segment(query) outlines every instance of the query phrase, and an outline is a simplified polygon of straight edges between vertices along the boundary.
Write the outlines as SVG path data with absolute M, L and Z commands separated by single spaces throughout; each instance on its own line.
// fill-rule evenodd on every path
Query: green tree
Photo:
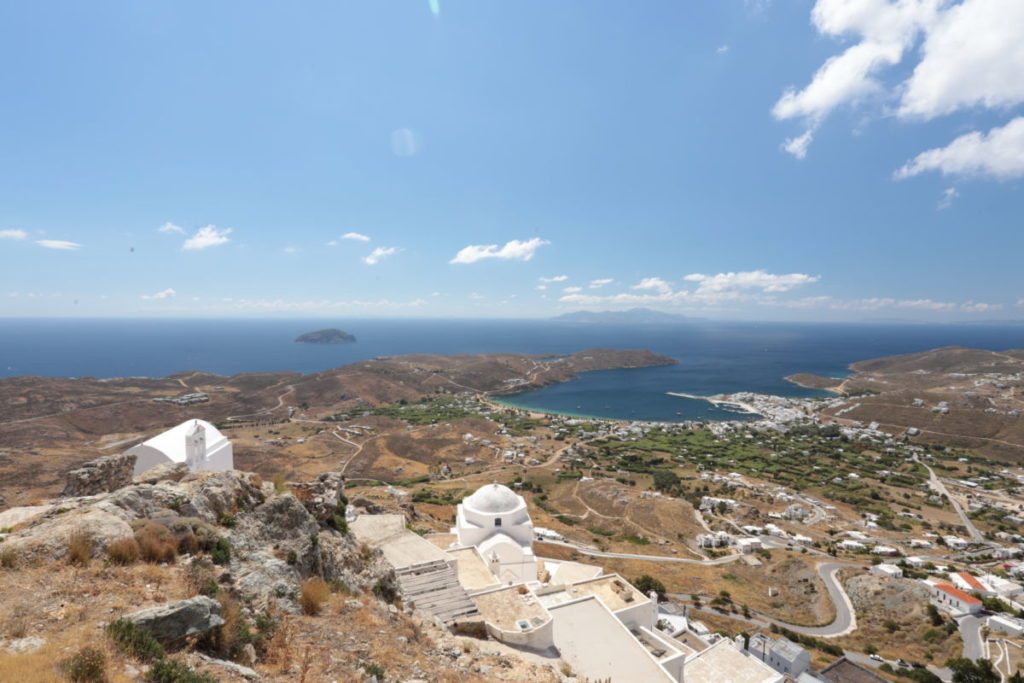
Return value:
M 639 590 L 645 594 L 654 591 L 657 595 L 659 601 L 665 601 L 666 589 L 663 583 L 659 580 L 649 575 L 644 574 L 632 581 L 633 585 Z
M 994 668 L 991 661 L 986 659 L 971 660 L 967 658 L 960 657 L 948 659 L 945 665 L 953 671 L 952 683 L 999 683 L 1001 678 Z

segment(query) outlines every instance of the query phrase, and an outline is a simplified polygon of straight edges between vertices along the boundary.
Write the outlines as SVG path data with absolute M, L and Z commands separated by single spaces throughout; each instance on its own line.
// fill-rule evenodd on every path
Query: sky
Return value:
M 0 317 L 548 317 L 571 311 L 646 307 L 706 318 L 768 320 L 984 320 L 1024 318 L 1024 2 L 1017 0 L 722 0 L 711 2 L 558 0 L 437 0 L 173 3 L 92 1 L 0 4 Z

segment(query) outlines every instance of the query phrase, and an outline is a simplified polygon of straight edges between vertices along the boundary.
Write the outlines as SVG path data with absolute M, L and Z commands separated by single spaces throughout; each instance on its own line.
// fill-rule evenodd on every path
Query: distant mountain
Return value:
M 688 322 L 690 319 L 683 315 L 667 313 L 645 308 L 634 308 L 623 311 L 602 311 L 598 312 L 586 311 L 579 311 L 568 313 L 552 318 L 553 321 L 579 323 L 617 323 L 630 324 L 677 323 Z

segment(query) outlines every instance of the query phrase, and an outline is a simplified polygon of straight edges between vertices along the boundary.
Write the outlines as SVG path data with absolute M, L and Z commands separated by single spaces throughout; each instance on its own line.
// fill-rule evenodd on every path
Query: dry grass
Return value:
M 82 566 L 87 566 L 92 557 L 93 544 L 92 539 L 86 531 L 76 531 L 69 537 L 68 544 L 67 560 L 70 564 Z
M 161 524 L 148 520 L 135 530 L 135 538 L 140 550 L 140 557 L 145 561 L 153 563 L 172 563 L 177 557 L 178 542 L 167 527 Z
M 107 547 L 107 555 L 112 563 L 120 565 L 127 565 L 132 564 L 138 560 L 140 556 L 140 548 L 138 543 L 132 536 L 112 541 Z
M 313 616 L 319 614 L 324 604 L 330 597 L 330 586 L 321 578 L 317 577 L 313 577 L 302 582 L 300 592 L 299 603 L 304 614 Z

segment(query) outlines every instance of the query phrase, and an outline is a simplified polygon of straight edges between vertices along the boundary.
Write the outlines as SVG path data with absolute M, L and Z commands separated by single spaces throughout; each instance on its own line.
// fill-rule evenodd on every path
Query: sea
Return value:
M 129 376 L 160 377 L 189 369 L 228 375 L 250 372 L 279 371 L 315 372 L 379 356 L 415 353 L 448 354 L 515 352 L 534 354 L 565 354 L 594 347 L 646 349 L 675 358 L 677 366 L 589 372 L 575 380 L 504 398 L 505 403 L 529 409 L 579 416 L 649 421 L 732 420 L 743 416 L 704 401 L 668 395 L 673 392 L 702 396 L 747 391 L 795 397 L 825 396 L 824 392 L 797 387 L 782 378 L 800 371 L 834 377 L 846 376 L 850 362 L 953 345 L 998 350 L 1024 347 L 1024 325 L 949 324 L 701 322 L 649 325 L 577 324 L 546 320 L 338 319 L 0 319 L 0 378 L 22 375 L 107 378 Z M 298 335 L 329 326 L 355 334 L 356 343 L 340 345 L 294 344 Z

